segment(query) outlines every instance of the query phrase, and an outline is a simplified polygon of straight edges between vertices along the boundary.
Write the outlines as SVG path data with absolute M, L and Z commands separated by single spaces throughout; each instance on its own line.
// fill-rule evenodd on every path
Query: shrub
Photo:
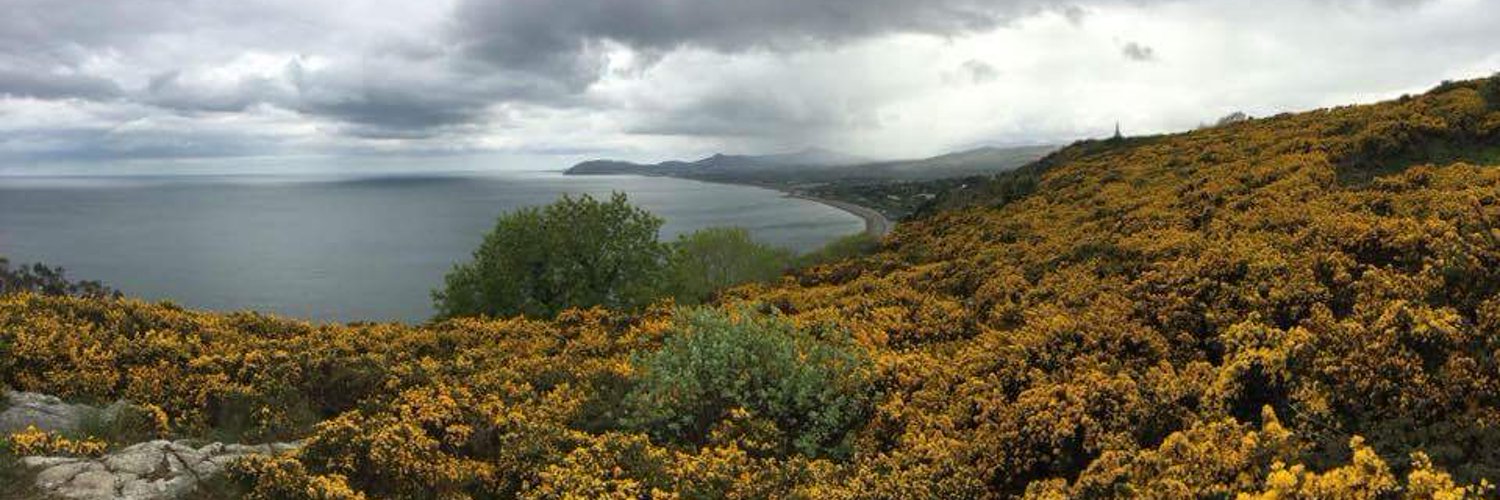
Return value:
M 812 252 L 805 254 L 798 259 L 800 267 L 809 267 L 829 263 L 837 262 L 852 258 L 870 254 L 879 248 L 880 243 L 879 239 L 867 233 L 862 232 L 837 239 Z
M 717 425 L 731 416 L 743 421 L 745 412 L 774 424 L 774 432 L 757 432 L 758 438 L 774 440 L 772 448 L 781 455 L 794 451 L 812 457 L 846 457 L 850 450 L 851 432 L 866 419 L 870 401 L 870 363 L 862 352 L 837 334 L 823 336 L 800 330 L 784 318 L 758 315 L 744 310 L 732 315 L 708 310 L 685 312 L 661 350 L 635 360 L 642 375 L 636 388 L 627 397 L 627 426 L 647 432 L 657 439 L 695 445 L 706 444 Z
M 0 255 L 0 295 L 28 292 L 56 296 L 64 295 L 90 297 L 119 297 L 121 294 L 97 281 L 70 281 L 66 276 L 65 270 L 60 267 L 49 267 L 39 263 L 28 265 L 19 265 L 12 270 L 9 260 Z
M 108 443 L 96 438 L 71 439 L 55 432 L 41 430 L 29 425 L 25 430 L 11 434 L 6 442 L 9 452 L 17 456 L 56 455 L 83 456 L 102 456 L 108 448 Z
M 679 303 L 692 304 L 707 300 L 716 290 L 739 284 L 771 281 L 788 269 L 794 257 L 790 251 L 756 243 L 744 228 L 708 228 L 680 237 L 672 247 L 671 266 L 668 275 L 668 285 L 672 295 Z
M 488 315 L 495 316 L 523 315 L 550 317 L 569 307 L 605 306 L 614 309 L 635 309 L 657 298 L 667 250 L 656 238 L 663 221 L 644 210 L 630 205 L 623 193 L 616 193 L 607 203 L 586 195 L 576 198 L 565 196 L 547 207 L 522 209 L 500 217 L 469 263 L 458 265 L 447 275 L 445 288 L 432 294 L 441 317 Z
M 1491 109 L 1500 110 L 1500 73 L 1497 73 L 1494 77 L 1484 80 L 1480 87 L 1480 92 Z

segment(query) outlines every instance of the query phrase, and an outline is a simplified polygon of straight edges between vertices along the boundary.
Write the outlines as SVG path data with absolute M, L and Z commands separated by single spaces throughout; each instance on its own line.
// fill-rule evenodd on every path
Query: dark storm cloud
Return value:
M 434 4 L 397 0 L 254 0 L 0 0 L 0 161 L 12 152 L 89 157 L 248 154 L 294 148 L 383 145 L 441 150 L 468 140 L 517 148 L 542 136 L 636 146 L 632 134 L 781 140 L 893 126 L 900 118 L 880 108 L 913 96 L 966 91 L 953 82 L 990 83 L 983 90 L 1016 89 L 1035 84 L 1010 55 L 1047 53 L 1047 45 L 999 46 L 928 65 L 910 57 L 895 65 L 870 64 L 864 41 L 898 52 L 925 43 L 960 45 L 969 35 L 985 33 L 1040 12 L 1063 24 L 1062 37 L 1126 41 L 1149 35 L 1110 32 L 1118 15 L 1167 0 L 437 0 Z M 1459 9 L 1484 22 L 1484 8 L 1430 0 L 1331 0 L 1264 2 L 1253 0 L 1216 0 L 1197 15 L 1243 24 L 1245 30 L 1315 22 L 1310 16 L 1266 21 L 1261 11 L 1307 10 L 1356 16 L 1374 12 L 1418 13 Z M 1165 35 L 1152 44 L 1090 45 L 1091 54 L 1061 52 L 1057 57 L 1097 64 L 1104 59 L 1149 61 L 1168 50 L 1174 63 L 1189 64 L 1196 53 Z M 1494 47 L 1492 29 L 1475 28 L 1410 38 L 1397 47 Z M 1194 3 L 1174 2 L 1161 12 L 1201 10 Z M 1373 33 L 1407 34 L 1387 23 L 1364 30 Z M 897 34 L 929 35 L 923 43 L 891 37 Z M 1420 60 L 1478 61 L 1445 54 Z M 1358 57 L 1324 53 L 1329 60 L 1354 60 Z
M 687 46 L 730 52 L 758 49 L 785 50 L 840 43 L 895 33 L 913 33 L 954 36 L 997 28 L 1018 17 L 1052 8 L 1074 16 L 1082 15 L 1070 3 L 1048 0 L 779 0 L 737 1 L 621 0 L 465 0 L 459 5 L 455 32 L 467 53 L 498 66 L 551 74 L 580 86 L 599 77 L 598 43 L 610 41 L 648 52 L 663 52 Z

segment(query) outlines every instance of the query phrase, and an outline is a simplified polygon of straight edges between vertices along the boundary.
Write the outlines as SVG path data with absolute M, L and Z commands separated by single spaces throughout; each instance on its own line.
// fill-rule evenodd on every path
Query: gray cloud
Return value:
M 1081 26 L 1085 20 L 1088 14 L 1088 11 L 1077 5 L 1068 5 L 1063 8 L 1062 12 L 1065 18 L 1074 26 Z
M 1155 61 L 1157 57 L 1155 49 L 1149 46 L 1132 41 L 1125 44 L 1122 48 L 1122 54 L 1127 58 L 1134 61 L 1143 62 Z
M 94 76 L 81 74 L 51 74 L 0 67 L 0 95 L 5 95 L 43 99 L 63 99 L 72 98 L 95 99 L 106 99 L 120 96 L 123 92 L 116 83 L 110 80 Z
M 1155 10 L 1164 0 L 481 0 L 262 0 L 248 3 L 211 0 L 0 0 L 0 162 L 17 157 L 205 156 L 395 148 L 441 151 L 479 147 L 560 150 L 618 147 L 644 151 L 663 141 L 797 143 L 876 134 L 849 144 L 919 145 L 985 140 L 991 129 L 1014 134 L 1046 117 L 1051 138 L 1091 123 L 1126 112 L 1167 123 L 1174 112 L 1151 107 L 1175 105 L 1217 109 L 1222 100 L 1260 113 L 1242 95 L 1277 103 L 1324 103 L 1286 97 L 1295 88 L 1308 95 L 1352 98 L 1495 69 L 1495 11 L 1480 5 L 1432 0 L 1269 0 L 1215 0 Z M 1233 82 L 1196 81 L 1185 84 L 1197 101 L 1137 99 L 1084 102 L 1069 96 L 1093 95 L 1118 75 L 1139 92 L 1183 93 L 1176 83 L 1223 72 L 1225 60 L 1243 74 Z M 1146 66 L 1130 75 L 1103 74 L 1128 61 L 1155 61 L 1169 53 L 1173 64 Z M 1297 47 L 1292 56 L 1280 45 L 1245 48 L 1249 35 Z M 1432 77 L 1391 77 L 1410 65 Z M 1163 37 L 1135 28 L 1144 21 L 1167 32 Z M 1196 45 L 1182 41 L 1207 37 L 1220 43 Z M 1214 33 L 1215 26 L 1232 26 L 1237 33 Z M 1308 73 L 1321 72 L 1317 79 L 1283 77 Z M 1347 44 L 1316 43 L 1334 35 Z M 1039 22 L 1013 22 L 1041 13 Z
M 1050 9 L 1081 16 L 1077 7 L 1057 0 L 774 0 L 743 1 L 609 0 L 515 0 L 511 1 L 463 0 L 458 9 L 455 34 L 467 53 L 501 67 L 558 76 L 575 85 L 584 85 L 599 77 L 599 44 L 607 40 L 647 52 L 662 52 L 689 46 L 725 52 L 752 50 L 791 50 L 821 45 L 831 45 L 896 33 L 911 33 L 954 36 L 994 29 L 1018 17 Z
M 999 71 L 992 65 L 986 62 L 975 59 L 971 59 L 963 63 L 960 67 L 961 72 L 966 76 L 971 83 L 978 84 L 987 83 L 996 80 L 999 76 Z

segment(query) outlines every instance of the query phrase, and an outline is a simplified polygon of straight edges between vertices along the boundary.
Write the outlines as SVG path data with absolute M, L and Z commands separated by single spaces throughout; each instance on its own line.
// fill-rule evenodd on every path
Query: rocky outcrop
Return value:
M 89 416 L 97 416 L 105 418 L 121 409 L 125 403 L 116 403 L 102 409 L 82 404 L 68 404 L 53 396 L 35 393 L 10 391 L 5 391 L 0 387 L 5 403 L 0 405 L 5 410 L 0 412 L 0 434 L 7 434 L 24 430 L 30 425 L 42 430 L 60 432 L 73 432 L 78 430 L 83 420 Z
M 22 464 L 36 471 L 35 484 L 41 492 L 49 497 L 84 500 L 166 500 L 178 498 L 192 491 L 204 480 L 221 473 L 228 463 L 245 456 L 255 454 L 281 454 L 296 450 L 300 445 L 296 443 L 249 445 L 157 440 L 135 444 L 97 458 L 34 456 L 21 458 Z M 0 435 L 23 430 L 30 426 L 49 431 L 67 433 L 78 431 L 85 419 L 95 416 L 108 419 L 127 403 L 119 402 L 102 409 L 86 405 L 66 403 L 53 396 L 22 392 L 8 392 L 0 387 L 0 397 L 7 401 L 0 413 Z
M 196 447 L 189 442 L 157 440 L 136 444 L 99 458 L 43 457 L 27 457 L 22 460 L 25 465 L 40 470 L 35 479 L 36 486 L 45 493 L 61 498 L 84 500 L 165 500 L 178 498 L 194 490 L 201 481 L 219 474 L 228 463 L 250 454 L 280 454 L 295 450 L 299 445 L 292 443 L 279 443 L 255 446 L 214 443 Z

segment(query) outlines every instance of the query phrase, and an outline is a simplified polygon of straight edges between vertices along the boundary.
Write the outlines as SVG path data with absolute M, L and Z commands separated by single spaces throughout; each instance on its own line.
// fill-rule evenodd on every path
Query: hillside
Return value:
M 774 284 L 737 288 L 717 303 L 727 320 L 682 313 L 665 304 L 640 314 L 572 310 L 551 321 L 460 319 L 418 327 L 366 324 L 319 326 L 249 314 L 219 315 L 139 302 L 21 295 L 0 299 L 0 384 L 90 403 L 126 398 L 154 407 L 178 435 L 231 434 L 244 440 L 306 439 L 296 455 L 243 461 L 230 468 L 236 486 L 264 498 L 598 498 L 1053 498 L 1080 497 L 1411 498 L 1493 496 L 1500 476 L 1500 234 L 1500 104 L 1499 78 L 1444 84 L 1427 94 L 1382 103 L 1280 115 L 1181 134 L 1077 143 L 1025 168 L 945 194 L 923 216 L 899 226 L 874 255 L 812 268 Z M 768 403 L 721 409 L 724 396 L 680 380 L 750 384 L 768 370 L 781 377 Z M 791 351 L 704 333 L 734 322 L 796 345 Z M 706 335 L 720 365 L 672 364 L 684 341 Z M 778 352 L 802 365 L 746 363 Z
M 671 161 L 654 164 L 641 164 L 609 160 L 597 160 L 580 163 L 565 172 L 571 175 L 625 174 L 670 176 L 726 182 L 790 185 L 839 181 L 914 181 L 997 173 L 1016 168 L 1039 158 L 1057 148 L 1050 146 L 1027 146 L 1010 148 L 986 147 L 919 160 L 875 162 L 823 149 L 811 149 L 795 153 L 759 156 L 719 154 L 693 162 Z

